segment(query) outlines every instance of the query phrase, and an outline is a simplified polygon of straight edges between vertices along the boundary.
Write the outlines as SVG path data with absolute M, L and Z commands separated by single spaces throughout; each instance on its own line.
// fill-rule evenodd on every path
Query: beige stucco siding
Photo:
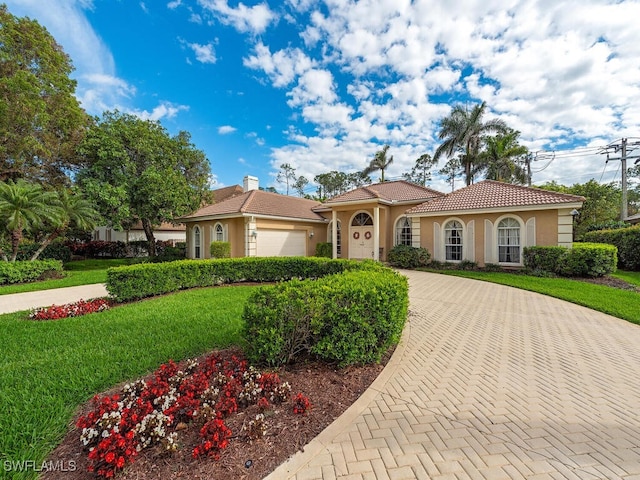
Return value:
M 463 245 L 464 259 L 475 261 L 481 266 L 487 263 L 496 263 L 493 258 L 487 261 L 485 239 L 489 238 L 495 243 L 495 229 L 498 222 L 506 217 L 514 217 L 522 224 L 521 241 L 522 246 L 529 246 L 532 241 L 534 245 L 558 245 L 558 210 L 543 210 L 487 213 L 483 214 L 466 214 L 458 215 L 454 214 L 438 216 L 420 217 L 421 240 L 419 245 L 427 249 L 435 259 L 443 259 L 444 251 L 443 241 L 445 224 L 454 219 L 460 221 L 463 225 L 465 245 Z M 486 231 L 487 227 L 492 229 L 491 233 Z M 488 249 L 493 250 L 493 245 Z
M 252 236 L 254 230 L 258 232 L 258 237 L 260 229 L 281 230 L 295 230 L 304 231 L 306 236 L 306 249 L 308 257 L 315 255 L 317 243 L 326 241 L 327 229 L 324 223 L 301 222 L 244 217 L 222 219 L 188 223 L 187 232 L 188 258 L 194 258 L 193 237 L 193 228 L 198 224 L 202 233 L 202 258 L 210 258 L 210 245 L 214 237 L 215 224 L 219 223 L 223 226 L 226 236 L 226 241 L 230 242 L 231 250 L 231 256 L 235 258 L 247 256 L 247 250 L 250 255 L 255 254 L 258 238 Z M 313 236 L 309 235 L 313 231 Z

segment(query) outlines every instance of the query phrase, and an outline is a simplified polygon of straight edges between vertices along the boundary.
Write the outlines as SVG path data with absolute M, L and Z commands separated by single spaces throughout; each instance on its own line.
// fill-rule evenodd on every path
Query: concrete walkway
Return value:
M 13 312 L 54 305 L 60 305 L 77 301 L 81 299 L 85 300 L 107 296 L 108 293 L 104 284 L 94 284 L 81 286 L 61 288 L 24 293 L 4 295 L 0 295 L 0 314 L 11 313 Z
M 421 272 L 404 272 L 410 279 L 410 317 L 400 344 L 383 373 L 351 408 L 300 452 L 266 478 L 271 479 L 436 479 L 445 480 L 580 479 L 584 480 L 613 479 L 640 480 L 640 326 L 546 296 L 488 283 Z

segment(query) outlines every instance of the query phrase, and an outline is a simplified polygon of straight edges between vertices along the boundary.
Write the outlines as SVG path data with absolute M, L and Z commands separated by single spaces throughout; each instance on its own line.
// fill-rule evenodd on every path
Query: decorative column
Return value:
M 374 255 L 373 257 L 375 261 L 380 261 L 379 248 L 380 244 L 379 231 L 380 216 L 379 211 L 379 205 L 374 208 L 374 217 L 373 221 L 374 227 Z
M 336 210 L 332 210 L 332 236 L 331 240 L 332 244 L 332 259 L 338 259 L 337 246 L 337 241 L 338 225 L 337 214 Z

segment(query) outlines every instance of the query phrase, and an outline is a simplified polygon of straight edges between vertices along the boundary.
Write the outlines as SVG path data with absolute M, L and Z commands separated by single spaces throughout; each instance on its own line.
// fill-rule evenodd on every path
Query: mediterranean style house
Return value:
M 451 262 L 472 261 L 479 265 L 498 264 L 505 266 L 522 266 L 523 247 L 557 245 L 571 247 L 573 239 L 573 216 L 585 201 L 582 197 L 486 180 L 446 194 L 404 181 L 390 181 L 361 187 L 332 198 L 325 203 L 258 190 L 258 178 L 247 176 L 242 187 L 235 186 L 231 195 L 178 220 L 186 225 L 187 258 L 210 258 L 209 247 L 212 241 L 228 241 L 231 245 L 231 256 L 313 256 L 319 242 L 332 242 L 333 258 L 385 260 L 387 252 L 394 246 L 400 244 L 427 248 L 434 260 Z

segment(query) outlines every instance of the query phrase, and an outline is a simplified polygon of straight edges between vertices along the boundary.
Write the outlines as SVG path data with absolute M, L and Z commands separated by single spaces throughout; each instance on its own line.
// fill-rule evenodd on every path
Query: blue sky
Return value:
M 73 59 L 78 96 L 84 108 L 94 116 L 115 108 L 161 122 L 172 133 L 188 130 L 196 146 L 207 154 L 218 187 L 242 183 L 243 175 L 259 176 L 261 185 L 285 189 L 275 179 L 279 164 L 288 163 L 310 180 L 320 172 L 361 170 L 385 143 L 395 161 L 384 176 L 394 178 L 409 170 L 418 156 L 435 151 L 439 121 L 457 103 L 488 102 L 489 117 L 498 116 L 521 132 L 522 142 L 539 155 L 533 166 L 533 184 L 554 180 L 569 185 L 594 179 L 605 182 L 620 179 L 619 162 L 606 163 L 597 148 L 625 137 L 640 138 L 640 31 L 631 19 L 640 18 L 640 1 L 571 0 L 560 2 L 521 0 L 410 1 L 404 0 L 325 1 L 301 0 L 270 1 L 182 0 L 5 0 L 12 14 L 34 18 L 46 27 Z M 436 175 L 430 186 L 445 192 L 452 188 Z

